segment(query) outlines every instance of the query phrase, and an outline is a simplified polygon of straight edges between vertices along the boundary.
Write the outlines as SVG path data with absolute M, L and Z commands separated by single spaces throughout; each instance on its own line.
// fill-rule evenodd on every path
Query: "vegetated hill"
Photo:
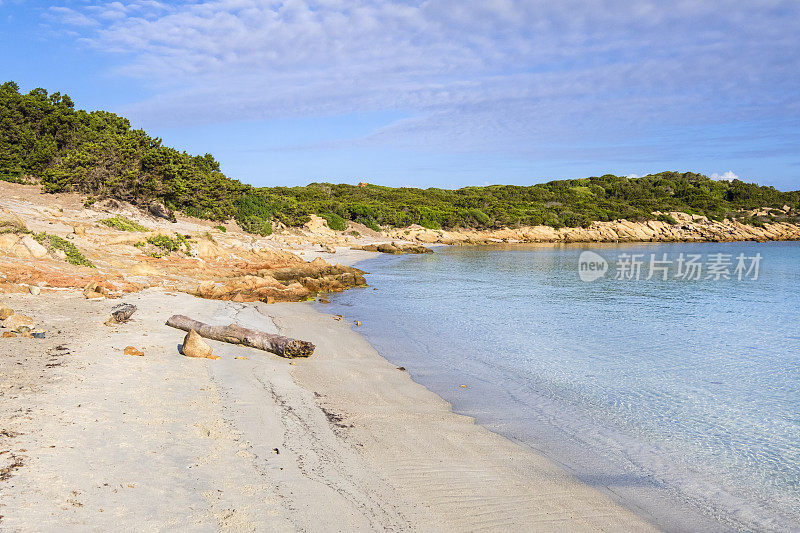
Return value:
M 212 155 L 193 156 L 163 145 L 161 139 L 150 137 L 142 129 L 132 129 L 129 120 L 109 112 L 76 110 L 70 97 L 37 89 L 22 95 L 14 82 L 0 84 L 0 179 L 24 183 L 38 183 L 47 192 L 77 191 L 96 199 L 111 197 L 145 207 L 155 201 L 192 216 L 216 220 L 236 219 L 245 230 L 261 234 L 271 233 L 274 219 L 290 226 L 303 225 L 312 213 L 325 217 L 333 229 L 345 229 L 347 220 L 358 221 L 376 229 L 378 225 L 400 227 L 416 224 L 431 228 L 494 228 L 519 225 L 586 226 L 595 220 L 652 220 L 654 211 L 679 211 L 705 215 L 715 220 L 734 216 L 754 225 L 773 220 L 798 221 L 796 213 L 800 204 L 800 191 L 781 192 L 773 188 L 738 181 L 716 181 L 695 173 L 664 172 L 633 179 L 608 174 L 577 180 L 559 180 L 532 186 L 504 186 L 468 187 L 456 190 L 404 188 L 317 183 L 302 187 L 273 187 L 257 188 L 226 177 Z M 758 217 L 748 216 L 745 211 L 765 206 L 776 209 Z M 778 210 L 786 204 L 793 208 L 790 214 Z

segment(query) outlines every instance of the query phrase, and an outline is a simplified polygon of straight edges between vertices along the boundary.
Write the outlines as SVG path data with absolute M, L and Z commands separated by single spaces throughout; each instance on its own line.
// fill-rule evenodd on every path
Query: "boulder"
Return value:
M 397 254 L 402 253 L 398 247 L 393 244 L 385 243 L 377 245 L 377 251 L 382 253 L 393 254 Z
M 20 242 L 28 251 L 31 256 L 36 259 L 40 259 L 48 255 L 48 250 L 44 246 L 37 242 L 34 238 L 29 235 L 25 235 Z
M 96 282 L 91 282 L 84 288 L 83 293 L 84 297 L 91 300 L 96 299 L 102 299 L 108 296 L 108 290 L 101 286 Z
M 0 320 L 4 320 L 8 318 L 14 314 L 14 310 L 10 308 L 5 305 L 0 303 Z
M 40 295 L 41 291 L 40 287 L 34 285 L 30 285 L 28 288 L 30 294 L 34 296 Z
M 112 316 L 106 324 L 117 323 L 124 323 L 128 322 L 133 314 L 137 311 L 137 306 L 130 304 L 124 303 L 116 305 L 112 309 Z
M 182 352 L 184 356 L 191 357 L 200 358 L 219 359 L 219 357 L 212 355 L 212 349 L 193 328 L 185 336 L 182 347 Z
M 80 236 L 85 235 L 86 231 L 86 229 L 84 225 L 77 225 L 73 227 L 73 233 L 74 235 L 78 235 Z
M 3 327 L 12 331 L 18 331 L 23 328 L 27 328 L 28 330 L 33 327 L 34 323 L 33 319 L 27 316 L 20 314 L 15 313 L 10 316 L 3 321 Z

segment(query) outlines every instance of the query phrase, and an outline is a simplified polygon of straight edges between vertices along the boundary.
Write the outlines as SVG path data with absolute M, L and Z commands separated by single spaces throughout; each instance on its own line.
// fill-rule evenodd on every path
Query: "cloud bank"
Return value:
M 381 0 L 222 0 L 166 2 L 141 0 L 112 2 L 70 1 L 49 10 L 49 17 L 80 33 L 80 43 L 117 57 L 117 74 L 131 77 L 147 87 L 153 96 L 121 110 L 147 124 L 178 126 L 214 122 L 388 111 L 398 111 L 406 116 L 353 143 L 534 154 L 542 150 L 566 154 L 577 143 L 646 154 L 648 149 L 635 143 L 646 136 L 662 150 L 680 150 L 683 143 L 673 132 L 685 128 L 717 126 L 705 141 L 709 151 L 732 136 L 729 125 L 747 125 L 765 138 L 783 134 L 800 123 L 797 39 L 800 29 L 800 3 L 789 1 L 720 2 L 598 1 L 489 0 L 477 3 L 460 0 L 395 1 Z

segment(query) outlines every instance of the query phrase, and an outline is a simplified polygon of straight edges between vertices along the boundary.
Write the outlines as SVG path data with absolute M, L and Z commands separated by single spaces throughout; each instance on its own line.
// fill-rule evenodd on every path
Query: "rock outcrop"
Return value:
M 594 222 L 587 227 L 565 228 L 558 229 L 547 226 L 508 228 L 493 230 L 432 230 L 417 226 L 388 232 L 390 237 L 426 243 L 435 243 L 455 245 L 464 244 L 518 243 L 635 242 L 719 242 L 744 241 L 800 240 L 800 225 L 786 222 L 764 224 L 763 227 L 744 224 L 734 220 L 712 221 L 703 216 L 674 212 L 668 213 L 677 223 L 654 220 L 639 222 L 633 222 L 622 219 L 608 222 Z
M 33 319 L 25 315 L 15 313 L 10 316 L 3 321 L 3 327 L 10 330 L 14 332 L 19 332 L 23 328 L 27 328 L 28 332 L 34 325 Z
M 351 247 L 355 250 L 359 250 L 385 253 L 390 254 L 417 254 L 434 253 L 431 249 L 421 245 L 410 243 L 404 243 L 393 242 L 389 243 L 376 243 L 365 245 Z

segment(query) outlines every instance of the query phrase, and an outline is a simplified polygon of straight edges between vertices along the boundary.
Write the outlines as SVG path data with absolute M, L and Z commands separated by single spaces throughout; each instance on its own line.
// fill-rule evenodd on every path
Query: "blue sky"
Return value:
M 547 180 L 614 173 L 624 175 L 674 170 L 733 176 L 786 189 L 800 189 L 800 1 L 597 1 L 433 0 L 409 2 L 358 0 L 191 0 L 176 2 L 133 0 L 120 2 L 0 0 L 0 72 L 27 91 L 36 87 L 70 94 L 80 108 L 114 110 L 170 145 L 195 153 L 214 153 L 228 175 L 256 185 L 292 185 L 320 181 L 349 182 L 368 181 L 387 185 L 455 187 L 493 183 L 531 184 Z

